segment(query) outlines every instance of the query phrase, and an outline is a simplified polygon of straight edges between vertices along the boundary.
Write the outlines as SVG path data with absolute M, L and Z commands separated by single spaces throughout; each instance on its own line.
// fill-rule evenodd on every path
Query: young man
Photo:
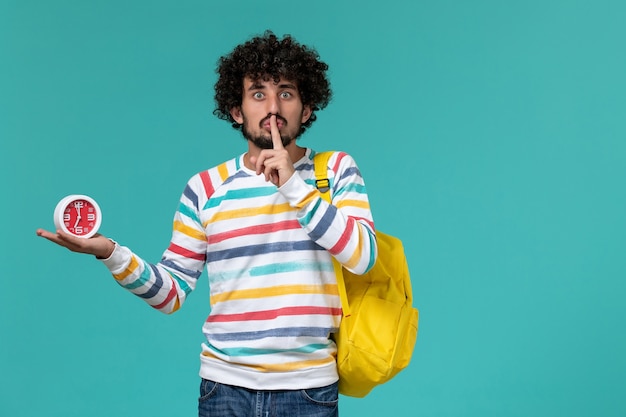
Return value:
M 96 255 L 107 266 L 118 283 L 159 311 L 170 314 L 180 308 L 206 266 L 209 280 L 211 311 L 203 327 L 206 338 L 200 357 L 201 394 L 199 404 L 199 416 L 338 416 L 336 347 L 331 337 L 341 322 L 341 308 L 332 261 L 333 256 L 354 273 L 364 273 L 373 266 L 377 251 L 373 222 L 362 177 L 353 159 L 345 153 L 337 152 L 329 159 L 328 174 L 331 183 L 332 205 L 324 201 L 315 185 L 313 150 L 298 146 L 295 139 L 316 120 L 315 112 L 328 105 L 331 93 L 326 75 L 327 65 L 319 60 L 317 53 L 287 36 L 280 39 L 269 31 L 237 47 L 219 62 L 215 114 L 241 130 L 248 143 L 247 152 L 222 164 L 192 176 L 184 190 L 174 219 L 172 239 L 160 262 L 151 265 L 130 250 L 100 235 L 87 239 L 75 238 L 59 231 L 53 233 L 39 229 L 39 235 L 73 251 Z

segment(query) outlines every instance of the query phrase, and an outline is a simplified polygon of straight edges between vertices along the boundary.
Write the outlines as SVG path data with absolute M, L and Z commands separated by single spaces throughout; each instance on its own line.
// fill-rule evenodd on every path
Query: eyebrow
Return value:
M 257 90 L 261 90 L 266 88 L 264 84 L 258 83 L 252 83 L 248 89 L 248 91 Z M 282 83 L 278 85 L 279 88 L 284 89 L 292 89 L 297 91 L 297 86 L 296 88 L 295 84 L 289 83 Z
M 292 89 L 297 90 L 297 88 L 295 84 L 289 83 L 283 83 L 279 85 L 279 88 L 288 89 Z

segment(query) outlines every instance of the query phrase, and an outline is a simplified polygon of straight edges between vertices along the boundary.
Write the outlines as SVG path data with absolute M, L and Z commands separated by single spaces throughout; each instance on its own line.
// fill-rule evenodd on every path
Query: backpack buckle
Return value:
M 330 184 L 329 179 L 325 178 L 327 179 L 320 179 L 316 180 L 315 185 L 316 183 L 316 188 L 322 193 L 327 193 L 330 189 Z

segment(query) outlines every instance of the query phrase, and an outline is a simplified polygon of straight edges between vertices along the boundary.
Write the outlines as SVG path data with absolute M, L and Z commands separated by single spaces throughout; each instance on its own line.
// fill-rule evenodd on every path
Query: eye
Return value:
M 264 98 L 264 94 L 261 92 L 256 92 L 253 94 L 253 98 L 257 99 L 261 99 Z
M 284 99 L 288 99 L 292 97 L 292 95 L 291 93 L 287 91 L 284 91 L 280 93 L 280 98 Z

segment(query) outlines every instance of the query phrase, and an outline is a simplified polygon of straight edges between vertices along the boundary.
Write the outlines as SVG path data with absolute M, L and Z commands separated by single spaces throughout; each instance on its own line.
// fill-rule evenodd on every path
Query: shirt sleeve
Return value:
M 117 244 L 111 256 L 103 261 L 114 277 L 118 284 L 141 298 L 154 308 L 164 313 L 170 314 L 178 310 L 194 288 L 206 262 L 206 253 L 207 239 L 199 215 L 199 204 L 198 187 L 200 180 L 196 175 L 188 183 L 181 197 L 179 206 L 174 216 L 172 238 L 169 246 L 158 263 L 150 264 L 135 254 L 128 248 Z
M 331 185 L 332 203 L 326 202 L 317 188 L 308 184 L 298 175 L 294 175 L 279 190 L 289 202 L 291 206 L 298 209 L 297 215 L 300 225 L 317 244 L 326 249 L 347 269 L 356 274 L 363 274 L 372 268 L 376 260 L 377 250 L 374 225 L 364 181 L 354 159 L 346 153 L 336 152 L 330 157 L 328 170 L 332 180 Z

